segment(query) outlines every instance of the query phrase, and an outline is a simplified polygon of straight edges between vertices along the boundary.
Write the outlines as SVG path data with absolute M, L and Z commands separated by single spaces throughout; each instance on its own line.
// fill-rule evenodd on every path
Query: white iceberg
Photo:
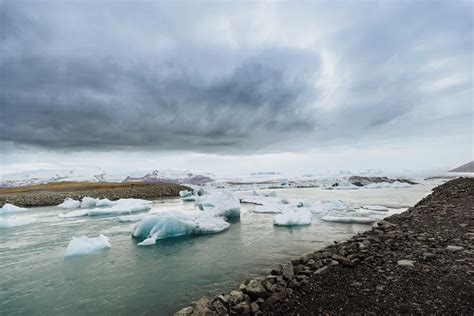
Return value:
M 70 217 L 91 216 L 100 216 L 105 215 L 110 216 L 114 216 L 133 213 L 146 211 L 151 209 L 151 201 L 140 199 L 120 199 L 116 201 L 111 201 L 107 199 L 99 200 L 95 199 L 96 201 L 92 202 L 88 197 L 85 204 L 92 205 L 92 203 L 97 206 L 102 206 L 91 209 L 82 209 L 73 211 L 63 214 L 59 214 L 59 217 L 66 218 Z M 81 205 L 82 208 L 82 202 Z
M 77 256 L 89 254 L 103 249 L 111 248 L 110 239 L 106 236 L 101 234 L 97 237 L 89 237 L 85 236 L 79 237 L 73 237 L 69 243 L 65 253 L 65 257 Z
M 309 209 L 311 212 L 316 213 L 321 213 L 335 211 L 349 211 L 353 209 L 350 206 L 343 202 L 339 200 L 333 199 L 334 200 L 322 201 L 317 200 L 315 201 L 304 201 L 301 206 L 301 207 Z
M 193 194 L 192 192 L 187 190 L 184 190 L 179 192 L 179 196 L 183 198 L 184 197 L 192 196 Z
M 36 222 L 36 218 L 28 216 L 20 217 L 14 217 L 10 216 L 8 217 L 0 217 L 0 228 L 9 228 L 26 225 Z
M 222 216 L 228 218 L 238 218 L 240 215 L 240 203 L 238 199 L 231 193 L 227 191 L 222 192 L 217 192 L 207 195 L 200 196 L 196 204 L 199 209 L 215 216 Z
M 96 206 L 96 204 L 99 200 L 99 199 L 88 197 L 83 197 L 80 206 L 82 208 L 91 208 Z
M 307 210 L 288 210 L 288 211 L 275 215 L 273 220 L 275 225 L 282 226 L 293 226 L 306 225 L 310 225 L 312 220 L 312 213 Z
M 67 198 L 62 202 L 64 203 L 59 204 L 58 207 L 61 208 L 67 209 L 78 208 L 81 206 L 81 202 L 77 200 L 75 200 L 71 198 Z
M 179 213 L 162 213 L 157 215 L 146 217 L 134 228 L 132 236 L 140 238 L 147 238 L 138 245 L 153 245 L 157 239 L 162 239 L 191 234 L 196 226 L 196 222 L 191 218 Z
M 29 209 L 19 207 L 9 203 L 5 203 L 0 209 L 0 214 L 11 213 L 26 211 Z
M 326 215 L 321 218 L 321 220 L 329 222 L 342 223 L 351 223 L 366 224 L 370 224 L 376 221 L 376 219 L 371 218 L 367 217 L 357 216 L 336 216 Z
M 117 203 L 106 198 L 102 199 L 98 200 L 95 205 L 97 207 L 107 207 L 112 206 L 116 204 Z
M 155 240 L 187 235 L 195 235 L 217 233 L 225 230 L 229 228 L 230 224 L 226 222 L 223 217 L 215 217 L 209 214 L 203 213 L 196 216 L 192 216 L 177 212 L 165 212 L 154 215 L 145 217 L 142 221 L 135 226 L 132 235 L 137 238 L 146 238 L 137 245 L 144 246 L 155 244 Z
M 397 181 L 396 181 L 392 183 L 386 182 L 374 183 L 370 183 L 370 184 L 364 186 L 363 188 L 367 189 L 371 189 L 390 188 L 405 188 L 413 186 L 411 184 Z

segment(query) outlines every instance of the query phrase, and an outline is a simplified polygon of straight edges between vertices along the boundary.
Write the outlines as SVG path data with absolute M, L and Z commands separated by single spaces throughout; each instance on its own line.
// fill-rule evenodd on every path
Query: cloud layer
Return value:
M 118 147 L 224 153 L 299 150 L 333 143 L 346 144 L 361 140 L 382 141 L 393 138 L 462 135 L 472 133 L 472 55 L 473 35 L 472 2 L 456 2 L 383 4 L 375 2 L 354 5 L 324 2 L 303 5 L 254 3 L 236 4 L 154 4 L 147 2 L 124 4 L 109 2 L 43 2 L 0 1 L 0 142 L 66 150 L 105 150 Z

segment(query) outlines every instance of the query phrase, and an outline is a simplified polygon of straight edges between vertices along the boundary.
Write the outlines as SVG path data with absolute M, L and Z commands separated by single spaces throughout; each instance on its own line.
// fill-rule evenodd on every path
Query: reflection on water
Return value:
M 60 219 L 57 215 L 62 211 L 54 207 L 38 208 L 27 212 L 38 219 L 36 223 L 26 226 L 0 230 L 0 315 L 60 314 L 69 315 L 98 314 L 149 314 L 168 315 L 202 296 L 214 295 L 235 287 L 246 278 L 267 273 L 273 265 L 303 253 L 320 248 L 337 240 L 342 240 L 370 227 L 364 225 L 327 223 L 315 217 L 311 226 L 289 228 L 272 226 L 272 214 L 257 214 L 249 211 L 250 206 L 243 205 L 241 219 L 231 225 L 230 229 L 220 234 L 191 237 L 180 237 L 158 241 L 156 245 L 149 247 L 137 247 L 137 241 L 130 237 L 134 224 L 120 222 L 115 217 L 105 217 Z M 279 196 L 324 199 L 339 198 L 350 203 L 401 206 L 412 205 L 430 191 L 430 186 L 417 186 L 409 189 L 392 189 L 341 191 L 326 191 L 318 189 L 287 189 L 278 191 Z M 101 233 L 110 237 L 112 248 L 93 255 L 64 259 L 64 252 L 71 237 L 83 235 L 96 236 Z M 158 211 L 162 207 L 181 205 L 178 199 L 156 201 L 153 211 Z M 192 210 L 189 203 L 184 209 Z

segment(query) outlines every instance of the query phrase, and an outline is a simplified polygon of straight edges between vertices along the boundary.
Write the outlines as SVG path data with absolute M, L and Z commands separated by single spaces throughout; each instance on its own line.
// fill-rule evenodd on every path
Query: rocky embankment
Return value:
M 277 267 L 266 277 L 245 281 L 235 290 L 210 299 L 202 298 L 191 307 L 184 308 L 174 315 L 303 315 L 338 314 L 419 314 L 474 315 L 474 178 L 458 178 L 435 188 L 433 193 L 405 212 L 385 219 L 366 232 L 358 234 L 347 241 L 310 253 Z
M 60 189 L 50 189 L 42 187 L 37 190 L 29 190 L 25 192 L 16 192 L 9 189 L 0 190 L 0 207 L 6 203 L 10 203 L 22 207 L 50 206 L 59 204 L 63 202 L 65 198 L 70 198 L 79 200 L 86 196 L 96 198 L 107 198 L 111 200 L 116 200 L 122 198 L 136 198 L 149 199 L 163 197 L 173 197 L 179 195 L 179 191 L 189 189 L 188 187 L 180 185 L 163 183 L 155 184 L 150 184 L 132 184 L 116 185 L 109 187 L 102 187 L 82 189 L 75 187 L 68 190 L 67 186 Z

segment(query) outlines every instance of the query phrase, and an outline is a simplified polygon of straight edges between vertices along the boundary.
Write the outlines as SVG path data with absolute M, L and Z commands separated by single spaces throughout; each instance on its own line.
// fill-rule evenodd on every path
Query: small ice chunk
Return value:
M 12 213 L 26 211 L 29 209 L 19 207 L 9 203 L 5 203 L 0 209 L 0 214 L 7 213 Z
M 326 215 L 321 218 L 323 221 L 341 223 L 352 223 L 365 224 L 369 224 L 375 222 L 376 220 L 372 218 L 367 217 L 351 216 L 336 216 Z
M 70 241 L 66 250 L 65 257 L 84 255 L 88 254 L 104 249 L 111 248 L 110 239 L 106 236 L 101 234 L 97 237 L 86 237 L 88 236 L 74 237 L 74 235 L 71 241 Z
M 414 261 L 412 260 L 408 260 L 404 259 L 402 260 L 398 260 L 397 263 L 398 265 L 405 266 L 412 266 L 414 265 Z
M 36 218 L 28 216 L 23 216 L 25 217 L 0 217 L 0 228 L 8 228 L 26 225 L 30 224 L 36 221 Z
M 283 213 L 275 215 L 273 220 L 275 225 L 282 226 L 293 226 L 306 225 L 310 225 L 312 220 L 312 214 L 309 210 L 289 210 Z
M 196 217 L 196 225 L 194 233 L 198 235 L 203 234 L 208 234 L 217 233 L 228 229 L 231 225 L 222 217 L 213 217 L 204 215 Z
M 71 198 L 67 198 L 62 202 L 64 203 L 59 204 L 58 207 L 61 208 L 67 209 L 78 208 L 81 206 L 81 202 L 77 200 L 75 200 Z
M 154 245 L 156 242 L 156 238 L 157 236 L 155 235 L 157 234 L 153 235 L 143 240 L 142 242 L 138 243 L 138 246 L 145 246 Z
M 193 193 L 187 190 L 184 190 L 179 192 L 179 196 L 183 198 L 186 197 L 194 195 L 192 194 Z
M 99 199 L 88 197 L 83 197 L 80 206 L 82 208 L 91 208 L 96 206 L 96 204 L 99 200 Z
M 286 198 L 282 198 L 281 201 L 282 204 L 290 204 L 290 201 Z

